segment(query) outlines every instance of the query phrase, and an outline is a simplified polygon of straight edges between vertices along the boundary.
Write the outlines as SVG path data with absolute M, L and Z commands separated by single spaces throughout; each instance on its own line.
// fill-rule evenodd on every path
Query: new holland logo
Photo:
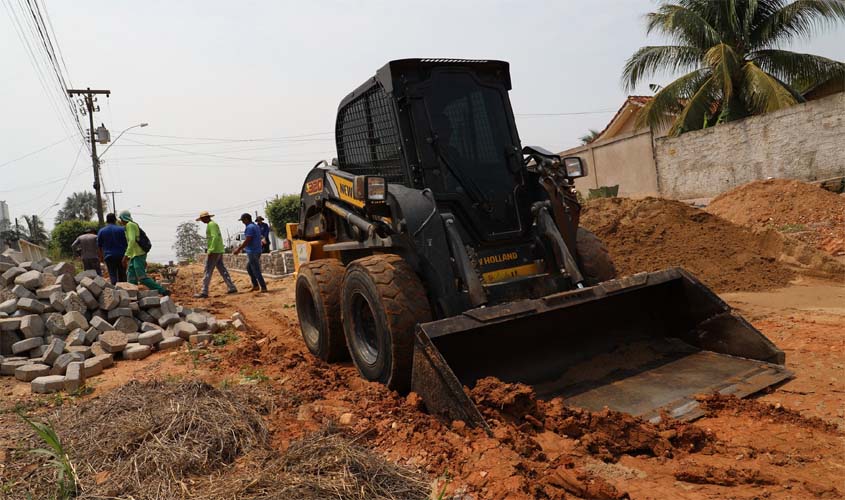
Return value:
M 518 259 L 518 253 L 514 251 L 510 252 L 507 252 L 500 254 L 482 257 L 479 259 L 479 263 L 483 266 L 508 262 L 514 261 Z

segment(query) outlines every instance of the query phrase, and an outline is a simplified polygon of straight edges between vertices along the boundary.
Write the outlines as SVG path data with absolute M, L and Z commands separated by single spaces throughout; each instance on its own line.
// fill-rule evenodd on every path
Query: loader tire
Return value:
M 424 287 L 412 268 L 399 256 L 384 254 L 366 257 L 354 261 L 348 265 L 344 279 L 341 299 L 343 328 L 352 359 L 361 375 L 367 380 L 380 382 L 403 394 L 410 389 L 413 351 L 413 335 L 416 324 L 431 320 L 431 313 Z
M 341 262 L 335 259 L 320 259 L 303 264 L 299 269 L 295 290 L 296 308 L 303 339 L 310 352 L 326 362 L 343 361 L 349 358 L 341 320 L 340 294 L 345 268 Z
M 596 284 L 616 278 L 617 272 L 606 246 L 595 234 L 586 229 L 579 227 L 577 231 L 577 238 L 576 243 L 578 256 L 582 274 L 588 286 L 596 285 Z

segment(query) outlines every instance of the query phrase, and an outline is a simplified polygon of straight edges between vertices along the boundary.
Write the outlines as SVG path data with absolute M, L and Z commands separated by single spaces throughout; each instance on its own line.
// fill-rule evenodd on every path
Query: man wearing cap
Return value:
M 261 234 L 260 230 L 256 224 L 252 222 L 252 216 L 248 213 L 244 213 L 239 219 L 246 226 L 244 232 L 245 238 L 244 242 L 233 252 L 236 255 L 245 250 L 248 258 L 247 270 L 252 283 L 252 291 L 258 291 L 260 286 L 261 292 L 267 292 L 267 287 L 261 272 L 260 259 L 262 251 L 261 238 Z
M 209 288 L 210 281 L 215 267 L 223 279 L 228 289 L 229 294 L 237 293 L 237 289 L 230 276 L 223 262 L 223 255 L 225 251 L 221 232 L 218 224 L 212 220 L 213 215 L 207 211 L 203 211 L 196 220 L 206 224 L 207 250 L 207 256 L 202 287 L 202 292 L 194 295 L 194 298 L 208 298 Z
M 256 224 L 259 228 L 262 238 L 262 253 L 270 253 L 270 227 L 264 220 L 263 216 L 258 216 L 256 219 Z
M 171 293 L 154 280 L 146 275 L 146 253 L 138 242 L 141 232 L 139 225 L 133 220 L 129 211 L 124 209 L 118 216 L 120 224 L 125 227 L 125 235 L 127 243 L 127 248 L 122 263 L 127 270 L 128 283 L 136 284 L 140 283 L 151 289 L 157 290 L 161 294 L 166 296 Z

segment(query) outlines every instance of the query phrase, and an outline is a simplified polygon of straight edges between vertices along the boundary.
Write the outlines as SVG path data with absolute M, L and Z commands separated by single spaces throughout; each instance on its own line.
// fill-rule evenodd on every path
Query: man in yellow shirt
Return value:
M 221 232 L 218 224 L 212 220 L 213 215 L 207 211 L 203 211 L 196 220 L 206 224 L 207 250 L 207 255 L 202 286 L 202 292 L 194 295 L 194 298 L 208 298 L 210 281 L 215 267 L 222 277 L 228 289 L 229 294 L 237 293 L 237 289 L 230 276 L 223 262 L 223 255 L 225 251 Z
M 147 251 L 142 248 L 140 241 L 142 233 L 138 224 L 134 222 L 129 211 L 125 210 L 120 212 L 119 217 L 120 224 L 125 226 L 125 233 L 127 244 L 127 248 L 123 260 L 123 264 L 126 268 L 128 281 L 133 284 L 141 283 L 151 289 L 156 290 L 163 295 L 168 295 L 171 293 L 154 280 L 146 275 L 146 259 Z

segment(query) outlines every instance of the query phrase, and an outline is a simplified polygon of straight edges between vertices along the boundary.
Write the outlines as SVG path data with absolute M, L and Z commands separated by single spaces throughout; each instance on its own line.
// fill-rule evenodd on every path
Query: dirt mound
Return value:
M 698 484 L 711 484 L 725 486 L 734 486 L 742 484 L 765 485 L 770 485 L 778 483 L 776 479 L 773 475 L 763 473 L 759 470 L 745 469 L 730 467 L 724 468 L 712 466 L 703 466 L 691 461 L 680 465 L 678 470 L 675 474 L 675 478 L 681 481 Z
M 727 413 L 748 415 L 758 419 L 769 419 L 776 422 L 792 424 L 801 427 L 814 429 L 840 435 L 842 434 L 834 423 L 826 421 L 817 417 L 808 417 L 795 410 L 789 409 L 779 405 L 774 405 L 751 399 L 741 399 L 731 396 L 714 394 L 698 397 L 701 408 L 710 416 L 720 413 Z
M 732 222 L 757 229 L 774 229 L 832 255 L 845 255 L 845 198 L 815 185 L 795 180 L 779 179 L 770 179 L 746 184 L 724 193 L 713 199 L 705 210 Z
M 581 217 L 582 225 L 598 235 L 607 245 L 621 276 L 679 266 L 685 268 L 718 292 L 762 290 L 786 286 L 794 274 L 776 260 L 780 250 L 771 248 L 770 239 L 706 212 L 677 201 L 649 198 L 637 200 L 620 198 L 605 198 L 587 202 Z

